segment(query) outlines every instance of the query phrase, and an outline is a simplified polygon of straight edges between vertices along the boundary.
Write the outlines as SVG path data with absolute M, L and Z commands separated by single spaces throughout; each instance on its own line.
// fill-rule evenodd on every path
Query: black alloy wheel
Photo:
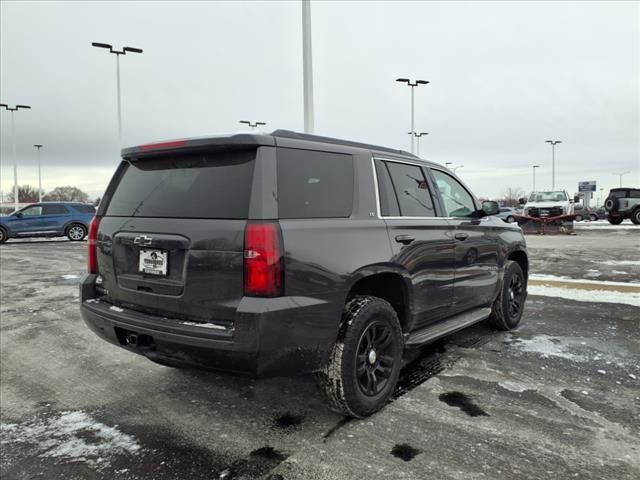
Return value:
M 508 291 L 509 315 L 512 319 L 517 318 L 520 313 L 523 306 L 525 293 L 524 286 L 524 280 L 520 272 L 515 272 L 511 277 Z
M 356 367 L 356 374 L 361 392 L 365 395 L 372 397 L 377 395 L 384 389 L 388 382 L 394 369 L 395 363 L 394 357 L 393 334 L 390 327 L 384 323 L 374 321 L 363 332 L 358 345 Z

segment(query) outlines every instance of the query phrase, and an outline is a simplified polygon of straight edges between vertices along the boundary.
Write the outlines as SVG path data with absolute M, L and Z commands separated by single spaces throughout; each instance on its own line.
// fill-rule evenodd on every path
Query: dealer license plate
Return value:
M 155 249 L 140 249 L 139 258 L 139 271 L 142 273 L 161 276 L 166 276 L 168 268 L 168 252 L 166 251 Z

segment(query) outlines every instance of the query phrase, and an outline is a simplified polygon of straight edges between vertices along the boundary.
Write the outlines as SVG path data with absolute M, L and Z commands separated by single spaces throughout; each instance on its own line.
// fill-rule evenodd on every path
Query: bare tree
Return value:
M 523 189 L 519 187 L 510 187 L 505 190 L 503 194 L 505 206 L 510 207 L 518 207 L 520 198 L 524 197 L 525 193 Z
M 18 201 L 22 203 L 31 203 L 38 202 L 39 198 L 38 192 L 37 188 L 30 185 L 23 185 L 18 187 Z M 14 202 L 14 194 L 12 190 L 7 196 L 7 202 Z
M 57 187 L 43 197 L 43 200 L 48 201 L 70 201 L 87 203 L 89 199 L 89 195 L 78 188 L 73 186 L 64 186 L 62 187 Z

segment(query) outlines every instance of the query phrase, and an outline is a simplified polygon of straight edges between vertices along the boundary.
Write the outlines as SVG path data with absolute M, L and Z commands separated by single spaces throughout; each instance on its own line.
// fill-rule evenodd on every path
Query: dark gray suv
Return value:
M 81 281 L 81 312 L 88 327 L 104 340 L 165 365 L 200 367 L 258 376 L 315 372 L 332 408 L 359 418 L 382 408 L 394 391 L 406 347 L 421 345 L 486 319 L 499 329 L 513 329 L 521 321 L 526 295 L 528 260 L 524 236 L 518 226 L 500 221 L 496 202 L 480 203 L 451 171 L 402 151 L 375 146 L 279 130 L 269 134 L 243 134 L 150 144 L 122 150 L 123 160 L 108 187 L 89 232 L 88 272 Z

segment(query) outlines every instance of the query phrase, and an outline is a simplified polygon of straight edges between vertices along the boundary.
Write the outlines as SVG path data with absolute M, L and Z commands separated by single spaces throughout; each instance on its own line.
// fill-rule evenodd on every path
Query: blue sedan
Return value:
M 0 217 L 0 244 L 11 238 L 40 237 L 51 237 L 66 236 L 73 241 L 81 241 L 86 237 L 91 220 L 95 214 L 95 209 L 93 205 L 71 202 L 43 202 L 25 207 L 7 216 Z

